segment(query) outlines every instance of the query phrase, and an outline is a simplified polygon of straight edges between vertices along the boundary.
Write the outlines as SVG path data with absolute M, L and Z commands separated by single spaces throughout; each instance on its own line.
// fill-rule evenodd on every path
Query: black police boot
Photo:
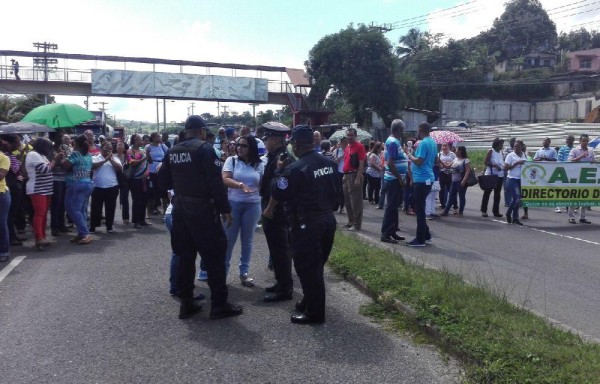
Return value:
M 192 316 L 197 313 L 202 309 L 202 305 L 200 304 L 195 303 L 194 299 L 192 298 L 181 299 L 180 311 L 179 314 L 179 319 L 186 319 Z
M 236 316 L 241 315 L 244 309 L 239 305 L 227 303 L 223 305 L 216 307 L 212 306 L 210 314 L 210 319 L 219 319 Z
M 298 314 L 296 315 L 292 315 L 291 318 L 291 322 L 295 324 L 315 324 L 324 323 L 325 319 L 324 316 L 313 317 L 306 314 Z
M 270 293 L 277 292 L 279 289 L 279 285 L 280 284 L 276 283 L 273 285 L 265 288 L 265 292 Z
M 267 293 L 263 299 L 264 302 L 277 302 L 281 301 L 292 300 L 293 298 L 293 290 L 289 289 L 290 290 L 281 290 L 274 292 Z
M 295 307 L 296 311 L 303 313 L 304 312 L 306 308 L 306 304 L 304 298 L 302 300 L 295 303 Z

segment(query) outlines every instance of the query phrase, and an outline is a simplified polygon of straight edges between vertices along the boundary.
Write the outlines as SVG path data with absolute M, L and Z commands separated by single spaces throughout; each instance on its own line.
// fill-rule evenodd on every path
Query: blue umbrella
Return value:
M 600 136 L 588 143 L 588 145 L 589 147 L 594 148 L 600 144 Z

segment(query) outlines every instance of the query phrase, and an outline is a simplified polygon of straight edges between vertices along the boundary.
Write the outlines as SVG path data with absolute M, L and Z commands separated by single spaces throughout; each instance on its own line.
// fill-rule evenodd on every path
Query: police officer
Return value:
M 285 203 L 286 212 L 290 224 L 291 252 L 295 268 L 301 282 L 304 298 L 295 305 L 300 314 L 292 315 L 291 321 L 298 324 L 321 323 L 325 321 L 325 306 L 324 267 L 332 248 L 336 226 L 336 220 L 333 213 L 341 200 L 341 192 L 336 174 L 337 164 L 314 151 L 313 131 L 308 125 L 294 127 L 291 138 L 292 149 L 298 160 L 287 166 L 273 184 L 271 192 L 274 200 Z
M 212 302 L 210 316 L 211 320 L 240 315 L 243 307 L 227 303 L 228 289 L 226 284 L 225 257 L 227 242 L 220 216 L 223 216 L 226 225 L 232 225 L 231 211 L 221 173 L 221 163 L 211 145 L 205 141 L 207 128 L 205 122 L 200 116 L 194 115 L 188 117 L 185 124 L 185 140 L 169 149 L 159 173 L 159 179 L 165 189 L 173 189 L 175 193 L 173 201 L 171 241 L 172 249 L 180 258 L 177 270 L 178 291 L 180 292 L 181 303 L 179 315 L 180 319 L 188 318 L 201 310 L 201 305 L 194 302 L 193 297 L 196 253 L 199 253 L 206 267 Z
M 291 256 L 289 252 L 289 233 L 287 220 L 282 204 L 278 204 L 275 199 L 271 199 L 271 186 L 277 167 L 278 159 L 287 156 L 287 152 L 285 140 L 286 135 L 290 133 L 290 128 L 278 122 L 270 122 L 262 125 L 264 129 L 264 140 L 267 153 L 267 160 L 260 190 L 263 208 L 263 218 L 262 223 L 271 258 L 276 281 L 274 285 L 265 289 L 266 294 L 263 300 L 267 302 L 275 302 L 293 299 L 293 283 L 291 271 Z

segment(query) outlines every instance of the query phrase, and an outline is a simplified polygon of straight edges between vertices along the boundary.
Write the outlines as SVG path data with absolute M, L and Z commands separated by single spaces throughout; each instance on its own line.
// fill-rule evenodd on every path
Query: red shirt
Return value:
M 360 142 L 357 141 L 353 144 L 348 144 L 344 151 L 344 162 L 343 171 L 344 173 L 355 172 L 358 170 L 358 167 L 352 167 L 350 159 L 351 159 L 351 155 L 356 154 L 358 155 L 358 161 L 366 161 L 366 151 L 364 147 Z

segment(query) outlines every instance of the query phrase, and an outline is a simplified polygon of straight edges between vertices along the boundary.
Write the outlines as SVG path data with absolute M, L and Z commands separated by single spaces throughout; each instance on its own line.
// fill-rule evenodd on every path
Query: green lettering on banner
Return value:
M 580 172 L 580 174 L 579 183 L 588 184 L 595 184 L 596 182 L 596 173 L 597 169 L 595 168 L 582 168 Z
M 557 180 L 565 184 L 569 184 L 569 179 L 565 170 L 563 167 L 557 167 L 552 174 L 549 179 L 548 183 L 555 183 Z

